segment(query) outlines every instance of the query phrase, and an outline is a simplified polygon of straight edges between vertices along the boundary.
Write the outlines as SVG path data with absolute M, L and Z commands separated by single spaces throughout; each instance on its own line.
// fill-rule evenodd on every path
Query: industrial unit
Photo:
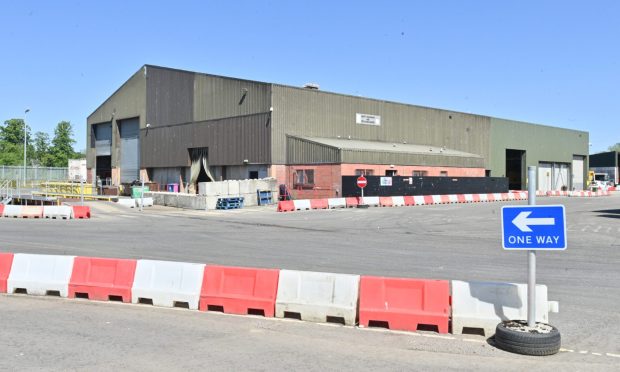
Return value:
M 608 179 L 612 181 L 615 185 L 620 183 L 620 152 L 616 151 L 609 151 L 595 154 L 591 154 L 589 161 L 590 170 L 597 173 L 602 173 L 607 174 Z
M 538 190 L 582 190 L 587 174 L 588 132 L 553 127 L 322 91 L 316 84 L 295 87 L 145 65 L 93 112 L 87 119 L 87 163 L 89 179 L 94 183 L 97 179 L 116 185 L 143 179 L 161 184 L 180 183 L 192 191 L 197 189 L 196 183 L 219 180 L 273 177 L 290 188 L 296 197 L 334 197 L 342 193 L 341 177 L 348 175 L 480 177 L 509 177 L 509 187 L 516 190 L 526 188 L 526 170 L 529 165 L 539 166 Z

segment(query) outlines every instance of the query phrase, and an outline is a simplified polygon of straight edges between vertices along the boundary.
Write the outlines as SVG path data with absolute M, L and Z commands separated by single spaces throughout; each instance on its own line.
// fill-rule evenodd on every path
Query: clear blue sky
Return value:
M 115 1 L 4 1 L 0 1 L 0 120 L 23 116 L 24 108 L 31 108 L 26 121 L 36 131 L 52 132 L 59 120 L 70 120 L 76 130 L 77 150 L 85 148 L 85 124 L 87 116 L 145 63 L 295 86 L 317 81 L 324 90 L 589 131 L 592 152 L 602 151 L 620 141 L 620 122 L 617 115 L 620 104 L 620 1 L 351 1 L 344 5 L 337 1 Z

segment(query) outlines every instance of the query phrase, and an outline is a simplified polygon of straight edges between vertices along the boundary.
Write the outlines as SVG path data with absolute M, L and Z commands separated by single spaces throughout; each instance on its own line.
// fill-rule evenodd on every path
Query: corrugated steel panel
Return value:
M 444 147 L 480 155 L 487 158 L 489 150 L 489 136 L 490 118 L 481 116 L 383 101 L 331 93 L 322 91 L 303 89 L 278 85 L 272 85 L 273 123 L 272 142 L 273 160 L 275 164 L 284 163 L 286 156 L 286 135 L 298 135 L 316 137 L 351 137 L 355 139 L 403 143 L 403 142 Z M 381 116 L 381 126 L 356 124 L 357 113 Z
M 112 122 L 112 167 L 119 167 L 120 141 L 118 130 L 117 121 L 122 119 L 139 117 L 141 127 L 145 127 L 146 107 L 146 66 L 138 71 L 129 79 L 89 116 L 87 120 L 87 125 Z M 87 143 L 92 144 L 87 153 L 87 167 L 91 168 L 95 165 L 96 147 L 89 137 L 91 136 L 93 130 L 87 130 Z
M 227 117 L 233 117 L 268 112 L 271 106 L 271 85 L 267 84 L 237 79 L 201 74 L 196 74 L 194 82 L 194 117 L 193 121 L 201 121 L 217 119 Z
M 95 149 L 95 156 L 107 156 L 111 155 L 112 137 L 112 122 L 97 124 L 92 126 L 93 130 L 93 137 Z
M 139 151 L 139 119 L 137 118 L 124 120 L 119 122 L 120 134 L 120 181 L 123 183 L 128 183 L 139 179 Z
M 258 114 L 178 125 L 155 128 L 141 131 L 141 151 L 142 167 L 170 167 L 189 166 L 189 148 L 207 147 L 209 154 L 209 164 L 214 166 L 229 165 L 242 165 L 246 159 L 250 164 L 267 164 L 271 163 L 270 138 L 270 113 Z
M 337 148 L 307 141 L 299 138 L 289 136 L 287 139 L 287 159 L 286 164 L 313 164 L 336 163 L 340 163 L 341 159 L 340 150 Z
M 151 127 L 157 127 L 182 123 L 193 122 L 194 92 L 194 79 L 195 73 L 156 67 L 146 66 L 147 71 L 146 96 L 146 104 L 147 120 Z
M 447 155 L 434 155 L 414 154 L 387 152 L 371 151 L 342 150 L 342 163 L 349 163 L 374 164 L 416 165 L 458 167 L 484 168 L 484 158 L 478 157 L 451 156 Z
M 560 128 L 526 123 L 501 119 L 491 118 L 489 168 L 492 176 L 502 176 L 506 174 L 506 148 L 526 151 L 524 169 L 528 166 L 538 166 L 539 162 L 571 163 L 575 154 L 587 157 L 589 149 L 589 136 L 588 132 Z

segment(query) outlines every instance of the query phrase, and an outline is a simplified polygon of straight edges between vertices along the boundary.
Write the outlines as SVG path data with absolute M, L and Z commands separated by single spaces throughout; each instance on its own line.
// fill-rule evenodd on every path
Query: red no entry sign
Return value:
M 367 179 L 362 175 L 357 178 L 357 186 L 363 189 L 367 184 Z

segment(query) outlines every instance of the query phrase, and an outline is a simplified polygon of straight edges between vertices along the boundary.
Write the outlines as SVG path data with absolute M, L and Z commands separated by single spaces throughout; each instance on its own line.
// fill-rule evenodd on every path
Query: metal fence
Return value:
M 26 166 L 26 181 L 64 181 L 69 179 L 69 174 L 68 167 L 46 167 Z M 0 180 L 22 180 L 24 176 L 24 168 L 21 166 L 10 166 L 0 165 Z

